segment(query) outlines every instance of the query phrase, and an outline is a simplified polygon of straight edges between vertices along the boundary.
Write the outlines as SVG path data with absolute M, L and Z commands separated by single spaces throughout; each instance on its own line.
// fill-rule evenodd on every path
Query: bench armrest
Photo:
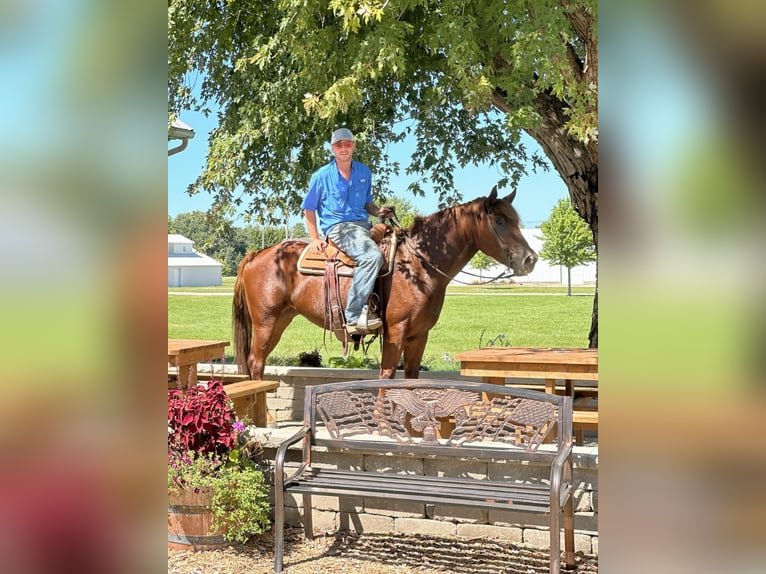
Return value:
M 304 426 L 294 434 L 279 445 L 275 458 L 275 488 L 281 491 L 285 481 L 284 470 L 284 464 L 288 447 L 306 438 L 310 434 L 311 430 L 309 426 Z M 302 472 L 305 461 L 304 463 L 296 474 Z
M 565 465 L 570 463 L 573 447 L 571 442 L 563 448 L 559 450 L 551 465 L 550 477 L 552 493 L 558 493 L 559 500 L 563 493 L 561 489 L 564 478 L 563 470 Z M 569 476 L 571 482 L 571 466 L 567 475 Z

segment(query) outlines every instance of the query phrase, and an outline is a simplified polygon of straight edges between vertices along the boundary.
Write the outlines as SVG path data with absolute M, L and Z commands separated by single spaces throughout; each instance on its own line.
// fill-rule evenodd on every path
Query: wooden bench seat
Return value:
M 562 526 L 564 545 L 564 558 L 568 568 L 574 568 L 574 510 L 572 397 L 469 381 L 409 379 L 353 381 L 306 386 L 303 427 L 278 446 L 274 464 L 274 519 L 275 573 L 283 569 L 285 508 L 301 508 L 305 537 L 313 538 L 312 495 L 362 498 L 356 506 L 365 507 L 367 498 L 492 509 L 511 510 L 535 513 L 548 519 L 550 536 L 550 574 L 560 573 Z M 373 470 L 375 465 L 362 464 L 351 468 L 331 468 L 322 453 L 334 450 L 368 456 L 456 457 L 483 461 L 487 466 L 486 473 L 476 475 L 458 471 L 412 473 L 393 468 L 385 472 Z M 288 448 L 302 443 L 300 464 L 285 466 Z M 519 463 L 534 470 L 518 474 Z M 483 564 L 476 563 L 476 571 L 481 573 Z M 302 506 L 294 497 L 302 497 Z
M 573 411 L 573 429 L 575 433 L 575 444 L 580 445 L 584 444 L 584 431 L 598 431 L 598 410 L 586 409 L 577 409 Z
M 589 385 L 575 385 L 573 389 L 575 397 L 598 397 L 598 387 Z M 532 383 L 515 383 L 511 384 L 503 383 L 515 388 L 519 388 L 533 390 L 544 391 L 546 387 L 543 383 L 538 384 Z M 556 387 L 556 394 L 562 395 L 566 394 L 566 389 L 563 387 Z
M 573 413 L 573 424 L 575 430 L 598 430 L 598 410 L 575 410 Z
M 278 389 L 280 381 L 252 380 L 246 380 L 224 385 L 224 390 L 231 399 L 238 418 L 249 418 L 256 427 L 264 427 L 273 422 L 273 418 L 268 411 L 266 393 Z
M 249 380 L 249 374 L 227 373 L 223 373 L 197 372 L 197 381 L 208 381 L 214 378 L 214 379 L 222 381 L 224 384 L 228 383 L 245 381 Z M 173 384 L 168 386 L 171 388 L 176 388 L 177 383 L 178 377 L 177 368 L 173 367 L 168 367 L 168 382 Z

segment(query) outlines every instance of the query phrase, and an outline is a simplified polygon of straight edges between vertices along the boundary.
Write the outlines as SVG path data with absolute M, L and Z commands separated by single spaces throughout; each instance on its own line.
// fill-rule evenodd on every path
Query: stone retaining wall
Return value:
M 371 499 L 357 499 L 314 496 L 314 530 L 331 532 L 340 529 L 374 532 L 400 532 L 471 538 L 491 538 L 548 548 L 549 544 L 547 517 L 523 512 L 484 510 L 415 503 L 394 502 Z M 454 457 L 435 457 L 421 458 L 372 452 L 362 454 L 324 451 L 314 462 L 345 468 L 364 468 L 368 470 L 393 470 L 404 473 L 435 474 L 531 482 L 548 481 L 530 463 L 490 462 Z M 264 446 L 264 459 L 273 461 L 277 446 L 296 431 L 303 416 L 304 386 L 347 380 L 376 379 L 377 371 L 358 369 L 279 367 L 266 367 L 264 378 L 282 382 L 277 390 L 268 394 L 268 407 L 277 424 L 277 428 L 257 429 L 257 436 Z M 593 444 L 574 447 L 575 511 L 575 550 L 598 554 L 598 445 Z M 288 499 L 286 524 L 300 527 L 302 497 Z M 457 372 L 422 372 L 419 378 L 480 380 L 474 377 L 461 377 Z M 300 459 L 300 445 L 296 445 L 287 458 L 295 465 Z

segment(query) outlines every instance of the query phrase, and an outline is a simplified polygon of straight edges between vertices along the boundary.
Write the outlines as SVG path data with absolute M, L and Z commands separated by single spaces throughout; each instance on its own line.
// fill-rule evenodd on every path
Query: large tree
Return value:
M 573 206 L 598 237 L 598 176 L 597 97 L 598 93 L 597 10 L 595 1 L 543 0 L 295 0 L 169 0 L 169 109 L 172 115 L 187 109 L 215 109 L 220 121 L 211 134 L 206 167 L 189 191 L 212 193 L 214 211 L 227 211 L 246 202 L 248 211 L 265 219 L 269 213 L 297 213 L 310 172 L 328 160 L 325 144 L 332 129 L 342 124 L 351 127 L 359 137 L 357 157 L 375 166 L 377 196 L 391 195 L 389 176 L 401 168 L 388 155 L 389 144 L 413 135 L 418 146 L 405 170 L 421 177 L 409 187 L 412 194 L 424 194 L 423 184 L 430 184 L 444 206 L 462 200 L 451 179 L 455 167 L 482 161 L 498 167 L 498 185 L 515 187 L 527 165 L 540 166 L 545 160 L 528 153 L 519 137 L 523 130 L 537 142 L 568 187 Z M 597 345 L 597 297 L 590 337 L 592 347 Z

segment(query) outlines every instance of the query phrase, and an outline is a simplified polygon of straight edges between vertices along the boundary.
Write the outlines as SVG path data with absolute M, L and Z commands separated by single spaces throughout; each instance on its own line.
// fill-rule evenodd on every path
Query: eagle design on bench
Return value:
M 324 393 L 317 398 L 317 411 L 332 438 L 339 439 L 362 434 L 384 436 L 403 443 L 412 443 L 416 439 L 422 444 L 440 444 L 438 434 L 444 420 L 454 419 L 454 429 L 446 441 L 446 446 L 458 446 L 464 443 L 495 442 L 524 446 L 529 450 L 535 450 L 553 429 L 557 418 L 556 408 L 552 405 L 525 399 L 495 397 L 487 401 L 482 401 L 478 392 L 449 389 L 410 389 L 396 388 L 386 390 L 377 397 L 368 392 L 338 391 Z M 422 437 L 412 437 L 407 425 L 415 432 L 422 433 Z

